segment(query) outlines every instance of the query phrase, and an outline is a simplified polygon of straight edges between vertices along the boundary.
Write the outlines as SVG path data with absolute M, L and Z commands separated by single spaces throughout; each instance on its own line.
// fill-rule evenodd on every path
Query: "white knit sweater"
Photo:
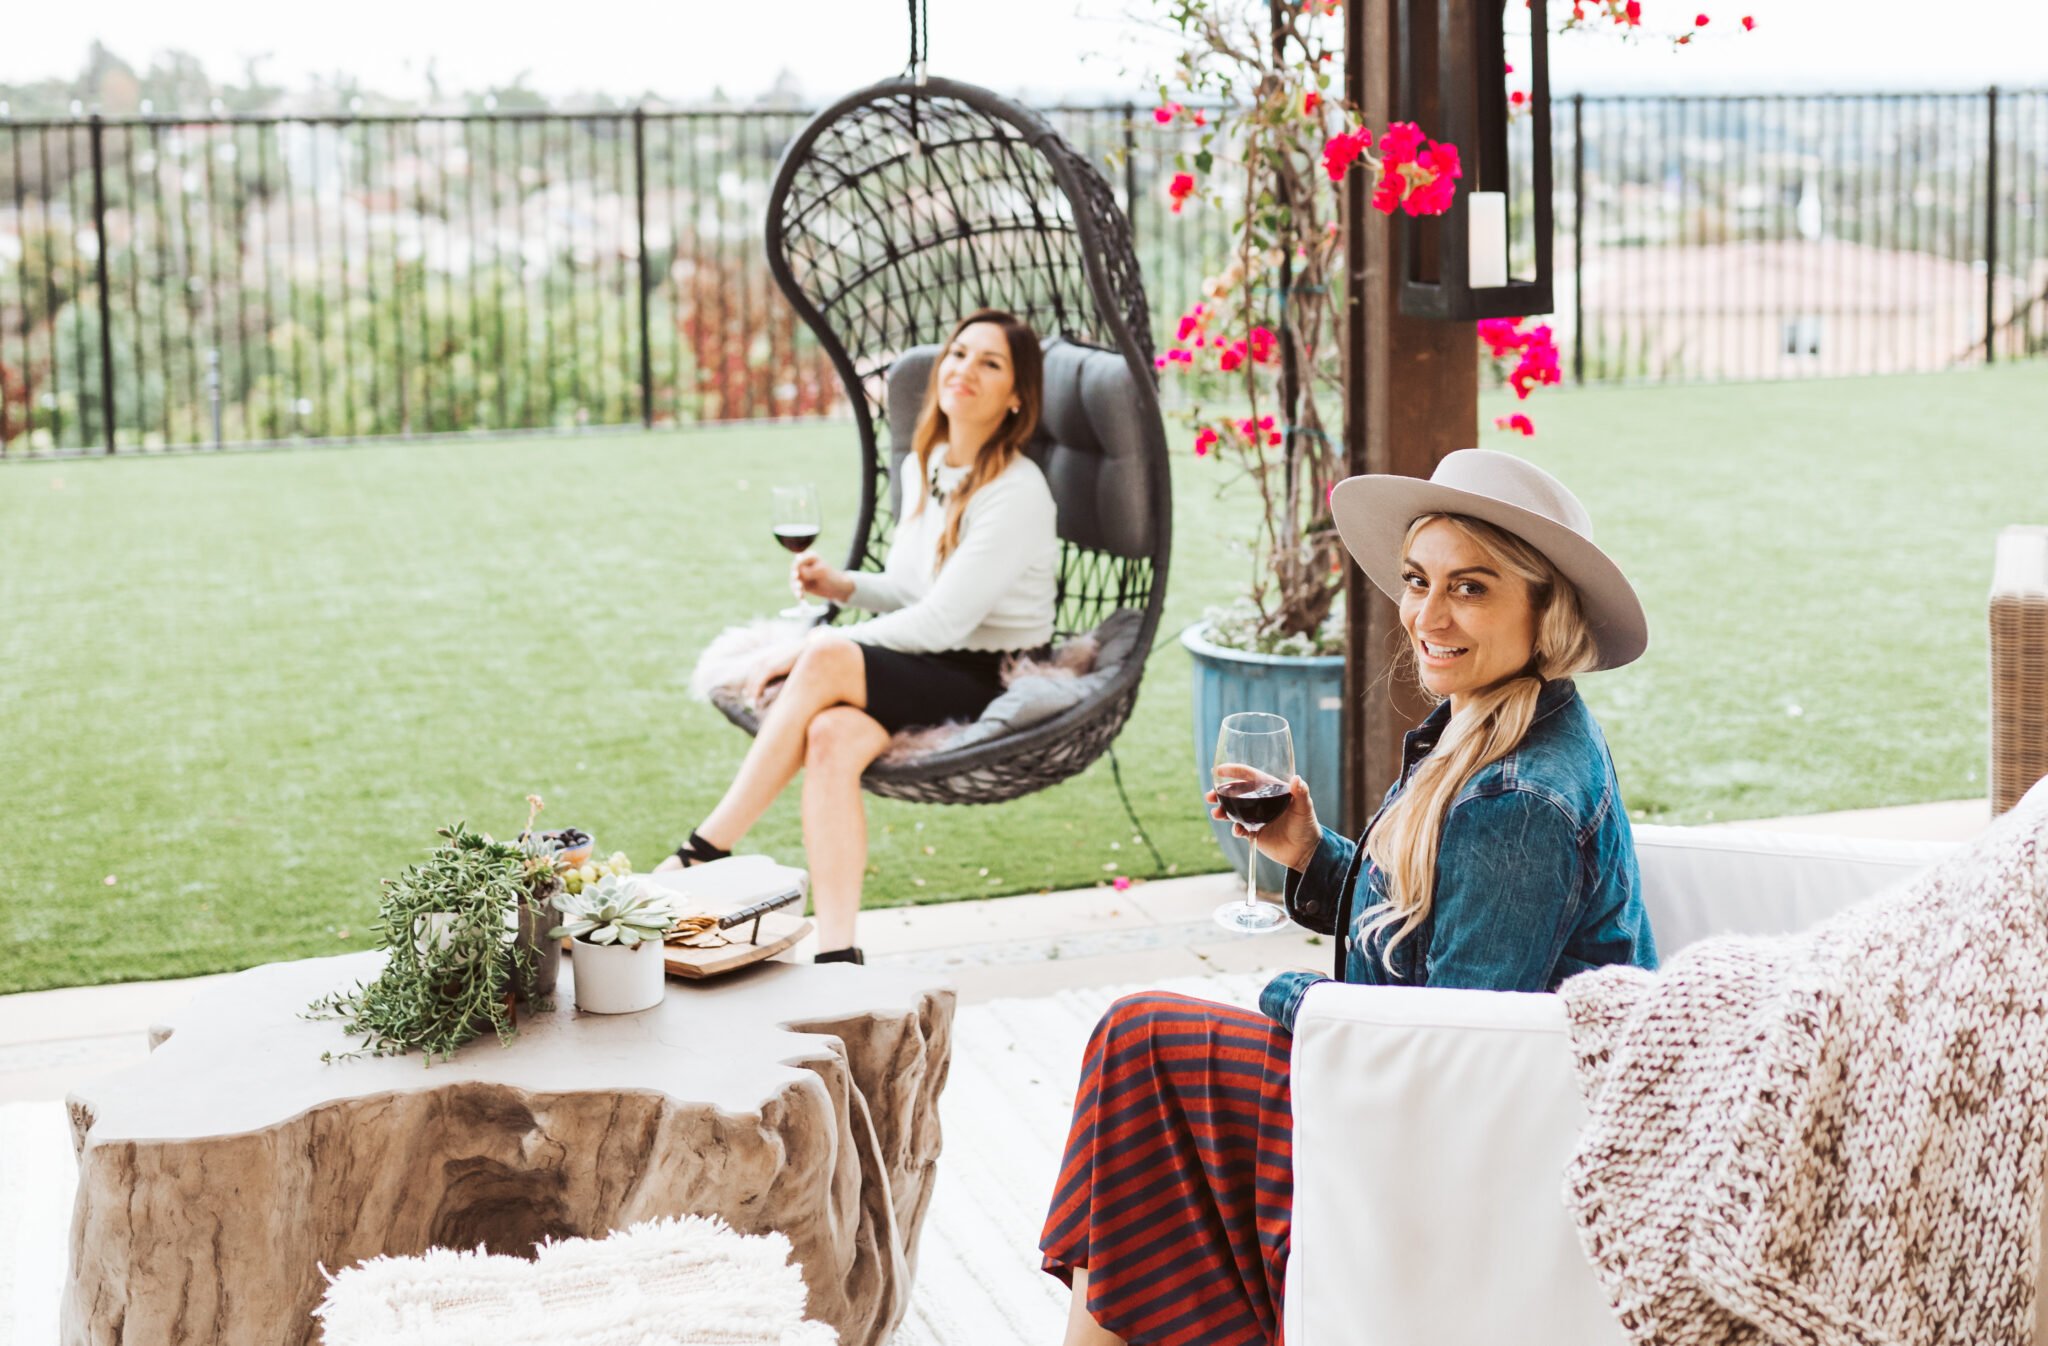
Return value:
M 942 568 L 934 568 L 946 511 L 932 491 L 957 491 L 969 469 L 948 467 L 935 451 L 921 509 L 916 457 L 906 454 L 896 470 L 902 509 L 883 572 L 854 572 L 852 605 L 886 615 L 842 628 L 852 640 L 909 653 L 1031 649 L 1049 642 L 1053 633 L 1058 555 L 1057 506 L 1039 467 L 1023 455 L 977 492 L 966 507 L 956 547 Z
M 2048 790 L 2038 790 L 1977 842 L 1908 883 L 1796 936 L 1713 938 L 1685 948 L 1659 973 L 1609 967 L 1573 977 L 1561 987 L 1589 1117 L 1566 1175 L 1565 1198 L 1622 1325 L 1640 1346 L 2023 1346 L 2032 1339 L 2048 1119 Z

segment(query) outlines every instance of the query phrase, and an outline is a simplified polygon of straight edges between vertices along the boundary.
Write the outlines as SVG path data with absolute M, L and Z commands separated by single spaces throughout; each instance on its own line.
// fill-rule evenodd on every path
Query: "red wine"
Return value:
M 777 541 L 785 549 L 794 554 L 804 552 L 811 547 L 819 535 L 819 530 L 816 526 L 793 525 L 775 526 L 774 533 Z
M 1281 816 L 1290 801 L 1290 791 L 1285 784 L 1257 781 L 1232 780 L 1219 783 L 1214 788 L 1224 812 L 1248 831 L 1255 833 Z

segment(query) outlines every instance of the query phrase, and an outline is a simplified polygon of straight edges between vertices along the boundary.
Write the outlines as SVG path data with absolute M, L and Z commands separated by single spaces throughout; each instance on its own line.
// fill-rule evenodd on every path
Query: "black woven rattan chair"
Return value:
M 1170 538 L 1169 465 L 1154 379 L 1149 316 L 1129 229 L 1106 181 L 1037 114 L 985 90 L 945 80 L 895 79 L 855 92 L 817 115 L 792 142 L 778 169 L 767 210 L 767 256 L 777 282 L 834 362 L 857 413 L 863 492 L 847 566 L 880 570 L 894 518 L 890 469 L 905 451 L 934 348 L 962 315 L 987 305 L 1015 311 L 1047 338 L 1047 406 L 1033 453 L 1058 500 L 1061 545 L 1057 638 L 1089 631 L 1120 607 L 1143 614 L 1138 647 L 1108 688 L 1051 720 L 975 747 L 869 769 L 863 785 L 884 797 L 941 803 L 991 803 L 1026 795 L 1074 775 L 1107 749 L 1132 710 L 1162 607 Z M 728 717 L 753 732 L 753 717 L 728 707 Z

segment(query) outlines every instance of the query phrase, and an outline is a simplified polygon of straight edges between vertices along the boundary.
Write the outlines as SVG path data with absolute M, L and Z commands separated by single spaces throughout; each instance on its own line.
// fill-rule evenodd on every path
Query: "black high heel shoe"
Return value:
M 731 852 L 715 847 L 693 829 L 687 841 L 675 849 L 674 854 L 685 867 L 710 862 L 730 857 Z

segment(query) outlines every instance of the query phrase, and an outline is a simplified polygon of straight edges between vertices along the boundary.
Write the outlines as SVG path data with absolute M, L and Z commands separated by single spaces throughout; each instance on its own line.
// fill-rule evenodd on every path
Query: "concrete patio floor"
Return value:
M 1327 942 L 1291 926 L 1265 936 L 1234 936 L 1212 924 L 1212 911 L 1243 891 L 1234 875 L 1214 874 L 1137 883 L 1122 893 L 1107 887 L 880 910 L 861 917 L 861 940 L 871 962 L 921 966 L 946 973 L 958 984 L 962 1003 L 1044 995 L 1072 988 L 1154 982 L 1172 978 L 1295 966 L 1323 968 L 1330 957 Z M 61 1099 L 80 1083 L 146 1056 L 148 1028 L 218 976 L 25 993 L 0 997 L 0 1103 Z M 1980 799 L 1720 824 L 1714 826 L 1922 840 L 1967 840 L 1989 823 L 1988 804 Z M 805 960 L 810 950 L 801 944 L 794 954 Z

